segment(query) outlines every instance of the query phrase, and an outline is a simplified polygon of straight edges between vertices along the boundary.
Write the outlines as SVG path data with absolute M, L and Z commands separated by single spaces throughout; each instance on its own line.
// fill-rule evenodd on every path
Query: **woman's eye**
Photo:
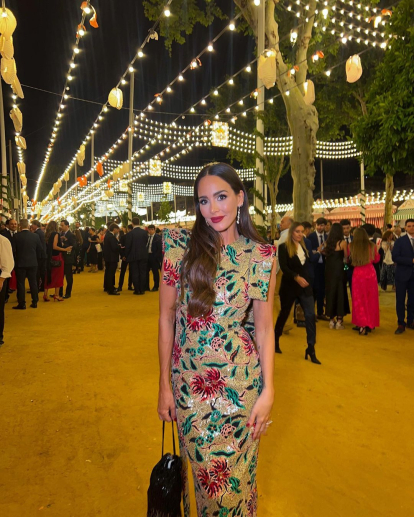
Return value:
M 227 198 L 227 196 L 223 194 L 221 195 L 219 195 L 218 198 L 219 200 L 223 200 Z
M 201 201 L 200 199 L 200 204 L 203 205 L 205 205 L 207 201 L 208 200 L 203 199 Z

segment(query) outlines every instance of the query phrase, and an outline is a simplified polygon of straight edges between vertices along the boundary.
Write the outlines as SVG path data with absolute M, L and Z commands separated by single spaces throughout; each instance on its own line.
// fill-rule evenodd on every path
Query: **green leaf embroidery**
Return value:
M 234 477 L 230 477 L 229 480 L 231 486 L 231 490 L 236 493 L 238 494 L 241 493 L 240 485 L 240 481 L 238 478 Z
M 228 400 L 232 402 L 235 405 L 240 408 L 244 408 L 243 404 L 240 401 L 239 395 L 235 389 L 227 387 L 225 389 L 227 396 Z
M 189 415 L 184 422 L 182 429 L 183 430 L 183 434 L 186 435 L 191 431 L 193 419 L 196 417 L 197 413 L 192 413 L 194 414 Z

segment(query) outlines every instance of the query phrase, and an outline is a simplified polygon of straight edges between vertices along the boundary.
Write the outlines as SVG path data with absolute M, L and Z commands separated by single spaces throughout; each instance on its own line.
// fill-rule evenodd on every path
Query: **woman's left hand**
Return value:
M 257 400 L 253 408 L 249 419 L 246 425 L 248 427 L 253 427 L 253 439 L 259 439 L 267 430 L 267 423 L 269 419 L 274 400 L 274 394 L 273 390 L 269 390 L 264 388 L 261 394 Z

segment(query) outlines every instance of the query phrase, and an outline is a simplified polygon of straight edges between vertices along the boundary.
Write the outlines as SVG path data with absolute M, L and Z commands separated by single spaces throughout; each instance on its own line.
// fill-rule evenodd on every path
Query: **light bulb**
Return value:
M 74 64 L 76 63 L 71 62 L 70 64 L 70 68 L 73 69 L 74 69 L 76 65 Z
M 243 105 L 243 101 L 242 98 L 239 102 L 239 105 Z
M 84 29 L 79 29 L 79 30 L 78 32 L 81 37 L 82 37 L 86 34 L 85 33 Z
M 260 6 L 260 0 L 254 0 L 254 5 L 256 6 Z
M 180 81 L 183 81 L 184 79 L 182 75 L 181 74 L 178 76 L 178 80 Z
M 233 31 L 235 30 L 235 24 L 234 22 L 230 22 L 229 27 L 230 30 Z
M 219 95 L 219 93 L 217 89 L 216 90 L 215 89 L 213 93 L 215 96 Z
M 130 73 L 134 72 L 134 69 L 131 65 L 128 70 L 129 70 Z
M 209 52 L 212 52 L 213 50 L 213 45 L 210 43 L 207 48 Z
M 231 79 L 227 82 L 231 85 L 235 84 L 234 83 L 234 80 L 232 79 Z
M 206 100 L 204 99 L 202 99 L 201 102 L 202 105 L 206 105 Z
M 80 50 L 79 48 L 75 47 L 74 49 L 74 53 L 77 54 L 79 54 Z
M 171 11 L 170 10 L 167 6 L 164 10 L 164 14 L 167 18 L 168 17 L 171 15 Z
M 124 79 L 122 79 L 121 82 L 122 85 L 125 85 L 126 84 L 126 80 Z
M 328 70 L 324 73 L 329 77 L 331 75 L 331 71 L 329 70 Z
M 69 77 L 67 77 L 69 81 L 73 80 L 73 76 L 69 75 L 67 76 Z
M 166 90 L 168 93 L 172 92 L 172 90 L 170 86 L 169 85 L 166 89 Z

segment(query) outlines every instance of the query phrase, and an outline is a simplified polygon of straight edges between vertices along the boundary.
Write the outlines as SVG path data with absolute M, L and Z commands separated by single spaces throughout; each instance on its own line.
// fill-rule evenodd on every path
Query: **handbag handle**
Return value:
M 174 421 L 172 421 L 172 429 L 173 447 L 173 452 L 175 456 L 176 454 L 175 436 L 174 434 Z M 162 440 L 162 458 L 164 455 L 164 445 L 165 427 L 165 421 L 163 421 Z

